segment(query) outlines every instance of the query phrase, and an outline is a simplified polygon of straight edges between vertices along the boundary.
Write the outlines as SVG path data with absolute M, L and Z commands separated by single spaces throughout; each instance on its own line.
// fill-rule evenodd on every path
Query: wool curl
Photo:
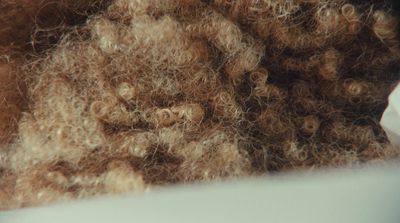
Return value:
M 49 1 L 8 1 L 0 4 L 0 19 L 5 25 L 0 28 L 0 76 L 2 81 L 0 119 L 3 124 L 0 129 L 0 207 L 5 209 L 39 205 L 56 201 L 127 192 L 142 192 L 155 187 L 179 183 L 206 182 L 246 176 L 258 176 L 276 172 L 323 167 L 341 167 L 399 158 L 400 149 L 390 145 L 378 121 L 383 112 L 391 89 L 399 80 L 399 38 L 396 31 L 397 19 L 386 8 L 372 5 L 368 8 L 345 0 L 248 1 L 236 0 L 195 1 L 127 0 L 102 1 L 98 0 L 77 1 L 61 1 L 56 4 Z M 63 13 L 64 17 L 58 17 L 59 24 L 48 23 L 46 19 L 51 17 L 54 8 Z M 30 18 L 41 18 L 40 25 Z

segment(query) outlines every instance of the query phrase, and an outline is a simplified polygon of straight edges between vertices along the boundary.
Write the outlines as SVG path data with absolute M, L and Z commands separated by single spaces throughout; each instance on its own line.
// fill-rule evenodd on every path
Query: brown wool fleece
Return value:
M 330 167 L 348 166 L 397 158 L 400 150 L 390 145 L 383 131 L 378 124 L 391 89 L 400 79 L 398 75 L 400 51 L 396 26 L 398 20 L 384 7 L 359 5 L 343 0 L 283 1 L 223 0 L 207 1 L 185 0 L 127 0 L 45 1 L 8 0 L 0 3 L 0 98 L 0 208 L 5 209 L 39 205 L 55 201 L 126 192 L 140 192 L 153 187 L 178 183 L 206 182 L 235 177 L 260 175 L 280 171 Z M 59 16 L 50 22 L 55 10 Z

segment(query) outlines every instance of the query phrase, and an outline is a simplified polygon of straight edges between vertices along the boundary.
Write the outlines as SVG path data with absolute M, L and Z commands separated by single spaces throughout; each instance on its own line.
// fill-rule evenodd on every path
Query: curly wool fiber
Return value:
M 398 75 L 400 54 L 396 28 L 397 20 L 387 9 L 372 5 L 368 8 L 342 0 L 251 1 L 237 0 L 194 1 L 126 0 L 102 1 L 61 1 L 55 4 L 49 1 L 15 1 L 0 3 L 0 20 L 6 25 L 0 28 L 0 75 L 2 83 L 0 90 L 0 120 L 3 124 L 0 129 L 0 208 L 15 208 L 45 204 L 49 202 L 94 196 L 108 193 L 141 192 L 153 187 L 171 184 L 218 180 L 235 177 L 266 174 L 278 171 L 346 166 L 398 158 L 400 151 L 389 143 L 378 121 L 385 107 L 390 90 L 400 79 Z M 54 7 L 65 15 L 58 18 L 60 25 L 45 22 Z M 17 29 L 32 17 L 41 18 L 40 23 L 28 22 L 24 29 Z M 17 21 L 10 19 L 19 14 Z

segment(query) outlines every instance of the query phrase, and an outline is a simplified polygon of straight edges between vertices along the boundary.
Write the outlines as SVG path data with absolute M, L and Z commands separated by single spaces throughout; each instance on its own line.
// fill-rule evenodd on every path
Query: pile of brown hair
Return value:
M 223 179 L 232 177 L 255 176 L 290 170 L 348 166 L 397 158 L 400 150 L 390 145 L 378 122 L 387 104 L 387 97 L 399 80 L 400 47 L 397 32 L 397 20 L 385 5 L 359 4 L 344 0 L 203 0 L 88 0 L 82 1 L 62 0 L 53 2 L 46 0 L 7 0 L 0 2 L 0 143 L 0 208 L 15 208 L 42 204 L 56 200 L 88 197 L 101 194 L 142 191 L 155 186 Z

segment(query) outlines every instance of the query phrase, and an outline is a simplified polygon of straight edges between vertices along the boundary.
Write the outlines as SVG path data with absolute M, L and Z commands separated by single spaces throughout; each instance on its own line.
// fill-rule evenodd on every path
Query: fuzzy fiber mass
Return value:
M 399 81 L 399 65 L 400 51 L 397 33 L 397 20 L 386 6 L 342 0 L 140 0 L 86 1 L 6 0 L 0 3 L 0 208 L 8 209 L 44 204 L 49 202 L 131 191 L 144 191 L 153 187 L 178 183 L 202 182 L 242 176 L 256 176 L 291 170 L 349 166 L 398 158 L 399 149 L 389 145 L 386 137 L 378 122 L 387 103 L 387 96 Z

